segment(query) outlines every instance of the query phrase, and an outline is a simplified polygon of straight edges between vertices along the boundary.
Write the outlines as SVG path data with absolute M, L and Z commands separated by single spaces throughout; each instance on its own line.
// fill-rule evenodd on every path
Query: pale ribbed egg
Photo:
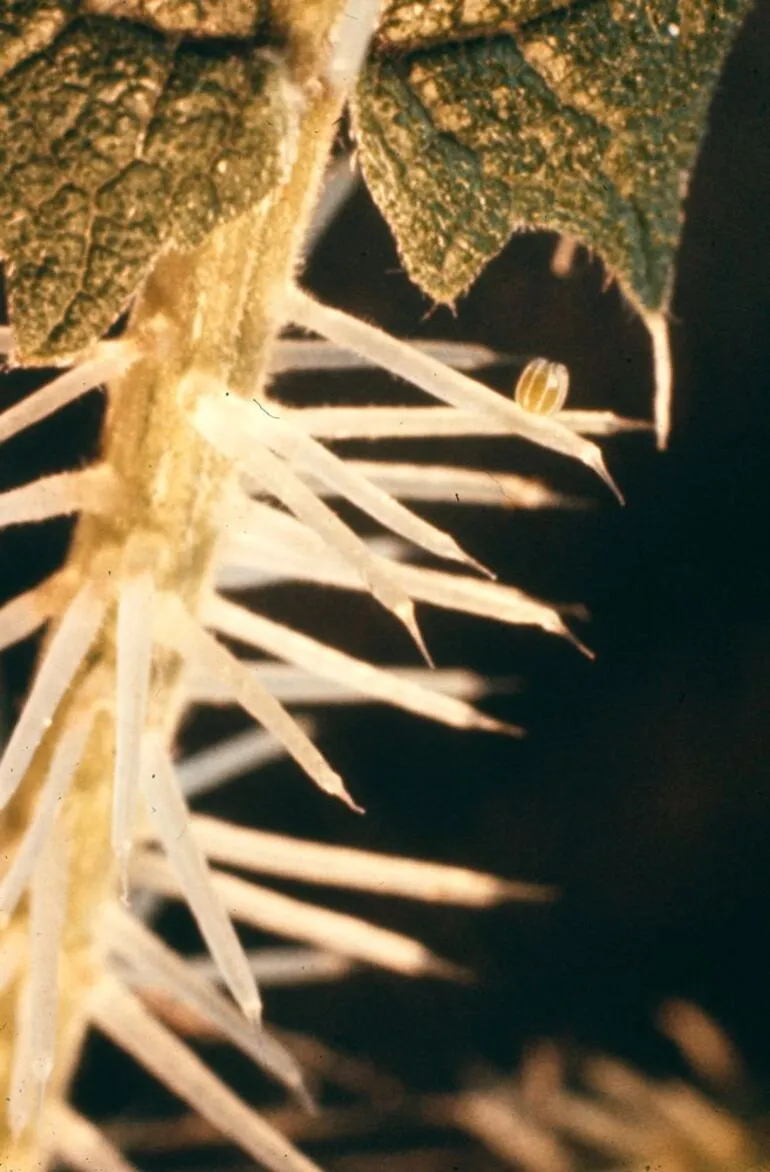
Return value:
M 524 409 L 530 412 L 543 415 L 552 414 L 562 409 L 567 398 L 569 387 L 569 371 L 563 364 L 540 358 L 535 358 L 528 363 L 519 376 L 514 393 L 515 402 Z

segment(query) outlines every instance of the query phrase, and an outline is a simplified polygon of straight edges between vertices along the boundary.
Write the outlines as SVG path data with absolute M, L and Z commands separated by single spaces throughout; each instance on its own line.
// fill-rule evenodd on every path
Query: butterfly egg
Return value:
M 550 415 L 562 409 L 567 398 L 569 387 L 569 371 L 563 364 L 540 358 L 530 360 L 521 373 L 515 386 L 514 397 L 517 405 L 530 412 L 543 415 Z

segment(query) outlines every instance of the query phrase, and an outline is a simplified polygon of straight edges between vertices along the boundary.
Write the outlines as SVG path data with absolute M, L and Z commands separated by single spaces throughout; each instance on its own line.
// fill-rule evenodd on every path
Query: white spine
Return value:
M 32 758 L 61 701 L 93 642 L 103 621 L 106 606 L 91 583 L 86 583 L 69 604 L 53 636 L 16 725 L 0 762 L 0 809 L 10 800 L 22 780 Z
M 145 733 L 142 778 L 146 806 L 204 939 L 221 970 L 225 981 L 247 1018 L 253 1022 L 261 1021 L 261 1000 L 251 971 L 232 923 L 213 885 L 205 857 L 190 833 L 189 812 L 174 775 L 173 768 L 164 751 L 158 734 Z
M 141 763 L 141 741 L 145 723 L 152 654 L 154 581 L 149 571 L 145 571 L 123 582 L 119 593 L 117 623 L 116 711 L 116 744 L 112 824 L 112 845 L 119 862 L 125 896 L 127 885 L 127 869 L 131 846 Z

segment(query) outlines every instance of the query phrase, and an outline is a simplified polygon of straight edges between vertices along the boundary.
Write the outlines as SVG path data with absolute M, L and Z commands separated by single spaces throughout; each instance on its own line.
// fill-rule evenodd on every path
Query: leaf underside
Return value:
M 0 251 L 5 257 L 16 343 L 21 360 L 57 359 L 79 352 L 99 338 L 121 313 L 160 250 L 167 246 L 196 247 L 213 228 L 252 207 L 278 184 L 283 170 L 287 119 L 280 66 L 250 44 L 175 42 L 137 24 L 96 15 L 73 20 L 43 45 L 41 12 L 55 29 L 54 5 L 37 5 L 27 24 L 29 53 L 0 77 Z M 11 41 L 19 45 L 19 32 L 0 23 L 0 65 Z
M 364 176 L 397 241 L 402 261 L 411 278 L 437 302 L 450 303 L 467 289 L 517 229 L 549 229 L 577 239 L 596 251 L 641 312 L 665 309 L 670 297 L 674 259 L 681 231 L 686 189 L 705 127 L 708 107 L 725 56 L 751 0 L 596 0 L 555 11 L 520 26 L 515 32 L 399 54 L 392 52 L 408 39 L 404 17 L 391 44 L 383 40 L 389 17 L 357 90 L 355 129 Z M 447 0 L 445 7 L 467 12 L 505 8 L 509 24 L 527 5 L 491 0 L 474 4 Z M 395 0 L 391 22 L 410 6 Z

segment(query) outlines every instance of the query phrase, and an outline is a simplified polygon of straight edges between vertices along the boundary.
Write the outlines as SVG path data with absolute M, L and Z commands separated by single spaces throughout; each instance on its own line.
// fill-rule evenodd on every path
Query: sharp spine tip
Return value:
M 414 608 L 410 603 L 407 607 L 399 608 L 397 616 L 406 628 L 428 667 L 435 670 L 436 665 L 434 660 L 429 651 L 416 619 Z
M 432 954 L 426 966 L 426 974 L 440 979 L 454 982 L 464 985 L 470 985 L 476 983 L 477 977 L 470 969 Z
M 596 660 L 597 656 L 596 652 L 591 649 L 588 645 L 584 643 L 565 625 L 561 633 L 578 651 L 592 662 Z
M 560 898 L 561 892 L 559 888 L 553 885 L 548 885 L 532 884 L 531 889 L 527 896 L 530 901 L 542 903 L 552 902 Z M 514 890 L 518 887 L 520 891 L 521 886 L 511 882 L 511 889 Z
M 527 732 L 523 727 L 499 720 L 493 720 L 491 724 L 490 730 L 514 739 L 520 740 L 526 738 Z
M 318 1117 L 321 1112 L 317 1102 L 306 1086 L 304 1082 L 300 1082 L 296 1087 L 292 1088 L 292 1093 L 299 1107 L 308 1115 L 314 1117 Z
M 477 571 L 489 581 L 497 581 L 498 575 L 482 563 L 470 555 L 463 551 L 463 562 L 471 568 Z
M 487 732 L 499 735 L 504 735 L 519 739 L 523 738 L 526 734 L 525 730 L 519 726 L 504 721 L 474 710 L 475 718 L 468 726 L 469 730 Z
M 361 815 L 365 815 L 366 811 L 364 807 L 358 804 L 351 796 L 341 779 L 340 780 L 340 795 L 342 800 L 352 812 Z
M 607 468 L 601 455 L 597 449 L 594 460 L 591 465 L 593 469 L 600 477 L 609 488 L 621 506 L 625 506 L 626 502 L 622 492 Z

